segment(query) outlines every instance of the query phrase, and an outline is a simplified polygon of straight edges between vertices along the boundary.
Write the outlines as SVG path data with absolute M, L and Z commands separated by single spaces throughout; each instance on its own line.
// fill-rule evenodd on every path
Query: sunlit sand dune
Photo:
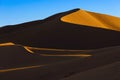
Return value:
M 49 17 L 42 20 L 33 21 L 15 25 L 8 26 L 0 28 L 0 43 L 8 42 L 10 41 L 16 44 L 18 44 L 32 47 L 36 47 L 36 49 L 41 48 L 42 50 L 47 49 L 59 49 L 65 50 L 63 49 L 76 50 L 85 50 L 101 48 L 106 47 L 115 46 L 119 46 L 120 44 L 120 27 L 119 29 L 120 20 L 119 18 L 107 15 L 97 13 L 89 12 L 84 10 L 78 9 L 74 9 L 72 10 L 60 13 L 54 15 Z M 30 53 L 32 53 L 29 49 L 25 47 Z
M 3 27 L 0 28 L 0 80 L 117 80 L 119 75 L 115 74 L 119 72 L 115 69 L 119 66 L 120 56 L 120 18 L 115 17 L 103 14 L 96 13 L 83 10 L 79 9 L 76 9 L 72 10 L 56 14 L 45 19 L 14 25 Z
M 82 10 L 78 10 L 80 11 L 77 11 L 62 17 L 61 20 L 65 22 L 72 23 L 76 24 L 89 26 L 94 27 L 106 29 L 118 31 L 120 31 L 120 18 L 107 15 L 98 13 L 90 12 Z
M 120 31 L 120 17 L 117 17 L 104 14 L 97 13 L 85 11 L 88 13 L 92 16 L 99 20 L 100 22 L 106 26 L 107 26 L 107 29 L 115 30 L 116 31 Z

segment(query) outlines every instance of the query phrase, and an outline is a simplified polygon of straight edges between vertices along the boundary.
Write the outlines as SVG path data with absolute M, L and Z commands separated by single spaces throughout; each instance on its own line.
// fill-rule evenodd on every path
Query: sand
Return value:
M 120 79 L 119 75 L 120 57 L 120 30 L 119 23 L 120 19 L 117 17 L 110 16 L 105 14 L 96 13 L 78 9 L 73 9 L 75 10 L 72 10 L 56 14 L 45 19 L 15 25 L 11 25 L 4 27 L 0 28 L 0 80 L 118 80 Z
M 76 24 L 89 26 L 94 27 L 106 29 L 118 31 L 120 31 L 120 26 L 119 28 L 120 24 L 120 18 L 116 17 L 103 14 L 91 12 L 82 10 L 80 10 L 75 12 L 71 14 L 69 14 L 67 15 L 62 17 L 61 19 L 62 21 L 71 23 Z

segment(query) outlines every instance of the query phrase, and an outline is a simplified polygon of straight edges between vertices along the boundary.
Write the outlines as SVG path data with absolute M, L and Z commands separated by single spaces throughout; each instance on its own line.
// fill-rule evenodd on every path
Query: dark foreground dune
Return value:
M 0 46 L 0 69 L 5 69 L 20 67 L 32 66 L 37 65 L 43 65 L 50 64 L 63 61 L 74 59 L 88 57 L 83 55 L 85 54 L 81 53 L 81 51 L 78 52 L 74 51 L 75 52 L 71 54 L 77 54 L 81 56 L 73 56 L 75 55 L 69 56 L 70 51 L 66 51 L 64 50 L 63 52 L 59 51 L 57 51 L 60 55 L 61 53 L 64 55 L 66 55 L 62 53 L 64 53 L 67 52 L 65 53 L 69 55 L 65 56 L 48 56 L 43 54 L 48 54 L 47 52 L 51 53 L 51 55 L 54 54 L 56 54 L 56 50 L 55 52 L 54 50 L 50 51 L 46 49 L 43 52 L 42 50 L 32 53 L 30 52 L 31 50 L 30 51 L 23 46 L 19 45 L 8 45 L 11 43 L 6 43 L 3 45 L 4 44 L 0 44 L 1 45 L 3 46 Z
M 120 76 L 119 78 L 120 72 L 120 62 L 116 62 L 114 63 L 100 67 L 86 71 L 80 73 L 74 74 L 76 75 L 69 76 L 63 79 L 60 80 L 120 80 Z
M 109 80 L 109 78 L 108 76 L 115 73 L 117 75 L 110 76 L 112 77 L 111 80 L 119 80 L 119 66 L 120 56 L 119 52 L 120 54 L 120 49 L 119 49 L 120 47 L 112 47 L 114 48 L 109 48 L 92 51 L 94 52 L 92 53 L 96 55 L 86 58 L 82 58 L 72 59 L 65 61 L 59 62 L 52 64 L 41 66 L 40 67 L 27 69 L 19 70 L 4 72 L 1 73 L 1 80 L 23 80 L 27 79 L 32 80 L 53 80 L 68 79 L 68 80 L 72 78 L 73 79 L 75 75 L 80 75 L 78 74 L 85 75 L 91 78 L 91 79 L 96 80 L 96 79 L 95 75 L 96 76 L 101 79 L 107 79 Z M 114 64 L 114 63 L 118 65 L 112 67 L 110 66 Z M 103 73 L 105 72 L 106 77 L 101 74 L 102 73 Z M 83 80 L 87 80 L 86 79 L 84 76 L 80 78 L 83 78 Z M 92 73 L 94 74 L 90 73 L 92 74 L 89 76 L 90 72 L 94 72 Z M 109 75 L 109 71 L 110 69 L 111 73 Z M 74 78 L 77 80 L 76 78 L 78 77 Z M 107 67 L 108 67 L 107 69 L 106 68 Z M 79 78 L 77 79 L 79 80 Z M 104 69 L 105 68 L 105 71 Z M 108 69 L 108 72 L 107 70 Z M 85 73 L 87 74 L 84 74 Z
M 36 63 L 36 62 L 38 59 L 37 55 L 30 54 L 30 53 L 21 46 L 17 46 L 14 45 L 10 46 L 0 46 L 0 69 L 6 68 L 13 67 L 23 66 Z

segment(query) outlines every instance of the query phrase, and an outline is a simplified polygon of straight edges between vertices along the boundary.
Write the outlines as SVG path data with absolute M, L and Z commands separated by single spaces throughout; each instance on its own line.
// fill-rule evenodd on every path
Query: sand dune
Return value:
M 102 28 L 103 27 L 102 24 L 104 21 L 104 19 L 102 23 L 98 19 L 97 17 L 93 17 L 92 13 L 86 12 L 82 10 L 76 9 L 74 10 L 72 10 L 57 14 L 43 20 L 42 19 L 42 23 L 41 20 L 26 23 L 15 25 L 12 27 L 10 28 L 14 28 L 14 31 L 10 31 L 12 30 L 6 27 L 6 29 L 2 28 L 0 29 L 1 34 L 0 39 L 0 43 L 8 42 L 12 42 L 14 43 L 23 45 L 28 46 L 42 48 L 63 49 L 72 49 L 81 50 L 94 49 L 106 47 L 115 46 L 119 46 L 120 44 L 120 40 L 119 35 L 120 37 L 120 32 L 115 30 L 111 29 L 112 28 L 110 25 L 109 29 Z M 77 24 L 61 21 L 61 18 L 63 18 L 66 16 L 74 14 L 75 12 L 75 17 L 79 18 L 81 19 L 80 20 L 75 18 L 75 22 L 77 19 L 77 21 L 81 23 L 81 24 Z M 107 24 L 112 25 L 111 21 L 108 20 L 109 18 L 105 19 L 109 22 L 104 22 L 107 23 L 103 25 L 107 26 L 105 25 Z M 113 28 L 117 29 L 116 27 L 119 23 L 117 22 L 118 24 L 115 23 L 113 18 L 113 24 L 116 24 L 115 26 L 113 25 Z M 96 25 L 96 27 L 91 27 L 91 23 L 92 24 Z M 99 14 L 103 17 L 105 16 L 106 18 L 106 15 Z M 82 22 L 83 23 L 87 24 L 89 25 L 82 25 Z M 19 28 L 15 29 L 17 28 L 15 27 L 23 27 L 19 29 Z M 85 17 L 83 21 L 82 18 L 82 17 Z M 98 29 L 99 24 L 101 28 L 99 28 Z M 111 20 L 111 16 L 110 15 L 110 20 Z M 95 16 L 97 14 L 96 12 Z M 89 16 L 90 14 L 92 15 L 90 16 Z M 80 17 L 78 16 L 80 15 Z M 80 14 L 79 13 L 80 11 Z
M 1 44 L 0 45 L 0 64 L 1 62 L 0 67 L 0 69 L 9 68 L 7 69 L 12 68 L 23 67 L 28 66 L 32 66 L 41 65 L 53 63 L 64 61 L 72 59 L 76 59 L 76 57 L 79 57 L 74 55 L 75 52 L 71 54 L 69 54 L 70 51 L 65 53 L 67 53 L 67 56 L 59 56 L 62 55 L 65 51 L 63 50 L 62 52 L 58 50 L 59 53 L 61 53 L 55 56 L 54 54 L 56 54 L 56 51 L 53 50 L 57 50 L 56 49 L 52 49 L 53 51 L 51 53 L 53 54 L 46 55 L 45 52 L 49 52 L 50 49 L 47 50 L 43 49 L 43 53 L 41 48 L 41 50 L 36 52 L 34 49 L 32 52 L 32 50 L 25 46 L 19 45 L 17 45 L 13 43 L 3 43 Z M 82 55 L 79 51 L 79 56 L 80 54 L 79 58 L 82 57 L 80 58 L 84 58 L 84 54 Z
M 45 19 L 14 25 L 10 25 L 5 27 L 0 28 L 0 80 L 81 80 L 115 80 L 119 80 L 118 71 L 119 71 L 120 59 L 120 20 L 119 18 L 103 14 L 86 11 L 78 9 L 73 9 L 75 10 L 72 10 L 56 14 Z
M 120 65 L 120 62 L 116 62 L 114 63 L 100 67 L 93 69 L 83 72 L 75 74 L 76 75 L 68 76 L 67 78 L 63 79 L 60 80 L 104 80 L 102 79 L 107 80 L 119 80 L 120 78 L 119 76 L 120 72 L 119 73 L 120 67 L 119 69 Z
M 4 45 L 5 46 L 0 46 L 0 68 L 8 68 L 12 66 L 17 67 L 17 66 L 21 66 L 29 64 L 34 61 L 35 58 L 33 54 L 32 56 L 26 49 L 25 51 L 25 48 L 21 46 L 13 45 L 6 46 Z M 6 44 L 8 44 L 7 42 Z
M 103 14 L 96 13 L 92 12 L 84 11 L 85 10 L 80 10 L 75 12 L 71 14 L 69 14 L 67 15 L 62 17 L 61 20 L 67 22 L 76 24 L 89 26 L 94 27 L 108 29 L 118 31 L 120 31 L 120 18 L 116 17 Z
M 77 74 L 79 75 L 79 73 L 83 75 L 88 71 L 88 75 L 90 72 L 94 72 L 92 73 L 97 75 L 95 76 L 101 76 L 103 80 L 104 79 L 108 79 L 107 75 L 108 76 L 109 74 L 108 73 L 110 69 L 112 75 L 114 71 L 115 71 L 116 74 L 116 70 L 113 69 L 116 69 L 116 67 L 111 67 L 109 66 L 114 64 L 114 63 L 118 65 L 120 64 L 116 62 L 119 62 L 120 58 L 120 54 L 119 53 L 120 51 L 118 47 L 117 46 L 117 51 L 113 49 L 109 48 L 111 49 L 107 48 L 106 47 L 106 52 L 104 51 L 105 49 L 104 50 L 100 49 L 99 52 L 94 52 L 97 54 L 95 55 L 94 56 L 82 59 L 79 58 L 66 61 L 62 62 L 58 62 L 53 64 L 50 64 L 46 66 L 40 67 L 29 69 L 19 70 L 8 72 L 2 74 L 2 78 L 0 79 L 5 80 L 11 79 L 15 80 L 19 80 L 23 79 L 36 80 L 42 79 L 43 80 L 57 80 L 70 78 L 71 79 L 70 75 L 71 76 L 73 76 Z M 105 72 L 106 73 L 106 77 L 102 77 L 101 72 Z M 113 75 L 114 76 L 110 76 L 114 78 L 110 80 L 112 80 L 116 77 L 118 77 Z M 95 79 L 94 75 L 93 77 L 89 78 L 90 79 Z M 95 72 L 96 69 L 99 72 Z M 107 49 L 110 51 L 108 53 Z M 107 70 L 105 71 L 100 71 L 102 70 Z M 93 74 L 89 75 L 92 76 L 92 75 Z M 84 76 L 82 77 L 83 78 L 84 78 Z M 84 80 L 86 79 L 84 79 L 82 79 Z

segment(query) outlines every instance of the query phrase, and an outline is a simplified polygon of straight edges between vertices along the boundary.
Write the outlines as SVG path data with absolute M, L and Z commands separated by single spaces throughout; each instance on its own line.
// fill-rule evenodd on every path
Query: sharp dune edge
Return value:
M 118 46 L 120 45 L 120 40 L 119 35 L 120 37 L 119 26 L 119 18 L 109 16 L 101 14 L 90 12 L 78 9 L 73 9 L 75 10 L 72 10 L 56 14 L 45 19 L 41 20 L 34 21 L 21 24 L 13 25 L 8 26 L 0 28 L 0 35 L 1 33 L 0 39 L 0 43 L 11 42 L 16 43 L 14 44 L 19 44 L 27 46 L 35 47 L 40 48 L 62 49 L 81 50 L 96 49 L 105 47 Z M 68 21 L 72 19 L 72 21 L 70 22 Z M 67 18 L 67 20 L 66 19 L 63 18 Z M 62 20 L 66 20 L 66 21 L 64 21 Z M 76 23 L 73 22 L 78 22 Z M 110 25 L 108 26 L 105 25 Z M 67 17 L 68 16 L 70 17 Z M 116 30 L 117 29 L 119 30 Z
M 4 43 L 0 44 L 1 48 L 3 46 L 11 46 L 16 45 L 17 47 L 17 45 L 11 42 L 6 42 L 8 43 Z M 31 53 L 35 53 L 34 52 L 30 50 L 27 46 L 23 46 L 23 48 L 26 48 L 24 49 Z
M 0 70 L 0 73 L 10 72 L 11 71 L 22 70 L 26 69 L 37 68 L 42 66 L 44 65 L 39 65 L 35 66 L 31 66 L 23 67 L 16 68 L 4 69 Z
M 86 11 L 82 10 L 78 10 L 80 11 L 77 11 L 62 17 L 61 20 L 67 22 L 76 24 L 85 25 L 93 27 L 97 27 L 100 28 L 113 30 L 118 31 L 120 31 L 120 18 L 112 16 L 102 14 L 91 12 Z
M 76 9 L 72 10 L 56 14 L 45 19 L 16 25 L 12 25 L 0 28 L 0 80 L 120 80 L 119 73 L 120 75 L 120 37 L 120 18 L 115 17 L 103 14 L 96 13 L 83 10 L 79 9 Z
M 15 44 L 11 42 L 6 42 L 8 43 L 4 43 L 0 44 L 0 46 L 8 46 L 15 45 Z
M 9 43 L 4 43 L 0 44 L 1 45 L 0 48 L 0 62 L 3 64 L 0 64 L 0 69 L 9 68 L 11 68 L 11 66 L 16 67 L 14 68 L 21 67 L 34 65 L 38 65 L 45 62 L 45 65 L 47 62 L 48 64 L 50 59 L 50 61 L 54 60 L 54 56 L 56 57 L 57 55 L 58 59 L 55 58 L 56 61 L 54 62 L 59 61 L 61 61 L 61 56 L 63 59 L 63 61 L 66 56 L 69 56 L 67 57 L 71 56 L 70 59 L 74 58 L 73 59 L 76 57 L 80 57 L 82 58 L 91 56 L 92 55 L 84 54 L 82 50 L 82 54 L 80 49 L 80 51 L 78 51 L 74 50 L 71 55 L 70 51 L 71 52 L 71 50 L 69 51 L 70 50 L 62 50 L 62 52 L 66 52 L 61 54 L 61 50 L 60 52 L 58 48 L 58 50 L 56 49 L 49 49 L 37 48 L 37 53 L 36 51 L 36 47 L 35 49 L 32 47 L 33 48 L 29 47 L 20 45 L 12 43 L 13 42 L 7 42 Z M 46 60 L 45 60 L 47 57 L 44 58 L 44 56 L 49 56 L 52 58 L 48 59 L 48 61 Z M 57 51 L 60 54 L 53 54 Z M 68 59 L 70 58 L 67 58 L 64 60 L 68 60 L 66 59 L 70 60 Z M 43 61 L 42 60 L 44 60 L 46 61 L 41 62 Z M 50 54 L 47 53 L 49 52 Z M 65 54 L 66 53 L 68 54 Z M 73 55 L 74 54 L 76 55 Z
M 35 53 L 33 51 L 28 48 L 29 47 L 24 46 L 24 47 L 28 52 L 33 53 Z

